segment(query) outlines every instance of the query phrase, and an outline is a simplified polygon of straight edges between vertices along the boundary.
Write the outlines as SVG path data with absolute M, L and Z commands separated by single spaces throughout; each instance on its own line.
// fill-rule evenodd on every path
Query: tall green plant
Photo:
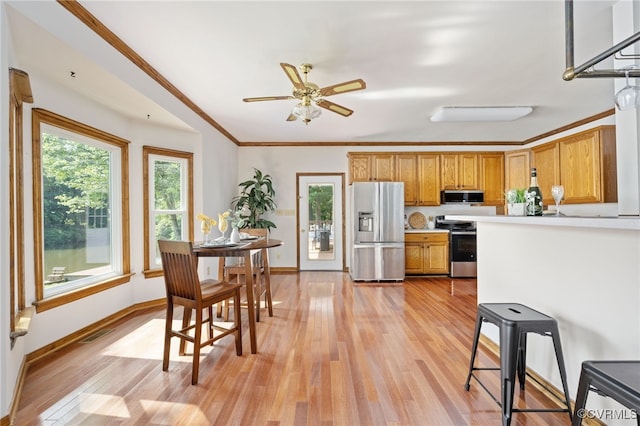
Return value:
M 254 167 L 254 174 L 252 179 L 240 183 L 241 193 L 232 200 L 232 208 L 236 211 L 242 211 L 244 206 L 247 206 L 250 212 L 248 216 L 241 216 L 242 218 L 238 224 L 239 228 L 265 228 L 270 229 L 277 227 L 273 222 L 262 218 L 262 215 L 270 211 L 275 211 L 276 206 L 275 197 L 275 191 L 273 187 L 272 179 L 269 174 L 264 174 L 259 170 Z

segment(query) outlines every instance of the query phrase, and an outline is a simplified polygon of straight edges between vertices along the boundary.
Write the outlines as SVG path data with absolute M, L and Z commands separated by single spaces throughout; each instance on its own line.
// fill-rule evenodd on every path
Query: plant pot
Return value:
M 525 209 L 526 203 L 515 203 L 511 204 L 508 204 L 508 215 L 511 216 L 524 216 L 525 214 Z

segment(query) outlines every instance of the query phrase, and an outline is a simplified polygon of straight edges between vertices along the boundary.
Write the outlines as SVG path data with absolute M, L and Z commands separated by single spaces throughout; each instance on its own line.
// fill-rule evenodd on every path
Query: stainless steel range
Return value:
M 450 277 L 477 277 L 476 230 L 475 222 L 469 221 L 445 220 L 443 216 L 436 216 L 436 228 L 448 229 L 449 231 Z

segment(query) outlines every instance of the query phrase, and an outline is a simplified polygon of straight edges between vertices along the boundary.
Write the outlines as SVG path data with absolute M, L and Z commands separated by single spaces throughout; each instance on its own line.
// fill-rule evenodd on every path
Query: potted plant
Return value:
M 526 189 L 520 188 L 512 188 L 507 191 L 506 196 L 508 207 L 508 215 L 519 216 L 525 216 L 526 194 Z
M 273 187 L 272 179 L 269 174 L 264 174 L 259 170 L 254 167 L 254 174 L 252 179 L 240 183 L 241 192 L 239 196 L 234 197 L 231 204 L 234 211 L 240 213 L 235 217 L 241 217 L 237 222 L 238 228 L 266 228 L 269 230 L 277 227 L 274 223 L 263 218 L 262 215 L 270 211 L 275 211 L 276 205 L 275 198 L 275 191 Z

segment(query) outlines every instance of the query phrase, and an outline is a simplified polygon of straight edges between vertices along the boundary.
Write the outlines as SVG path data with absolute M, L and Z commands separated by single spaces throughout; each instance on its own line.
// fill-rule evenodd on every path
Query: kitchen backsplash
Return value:
M 496 215 L 496 206 L 481 206 L 459 205 L 442 205 L 440 206 L 420 206 L 422 207 L 405 206 L 405 214 L 408 218 L 413 212 L 419 212 L 426 216 L 434 216 L 452 214 L 474 215 L 483 216 Z
M 419 207 L 405 206 L 405 214 L 407 218 L 414 212 L 421 212 L 425 217 L 441 215 L 456 215 L 454 214 L 481 216 L 487 216 L 496 215 L 496 206 L 453 205 L 443 205 L 439 206 L 429 206 Z M 561 213 L 567 216 L 578 216 L 595 217 L 599 216 L 606 217 L 614 217 L 618 215 L 618 203 L 595 203 L 593 204 L 561 204 L 560 209 Z M 556 205 L 545 206 L 545 210 L 554 210 Z

